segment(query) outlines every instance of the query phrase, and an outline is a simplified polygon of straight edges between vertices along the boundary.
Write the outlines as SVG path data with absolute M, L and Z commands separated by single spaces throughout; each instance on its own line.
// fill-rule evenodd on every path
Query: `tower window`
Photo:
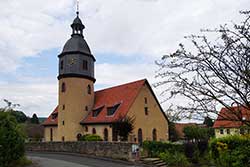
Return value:
M 66 86 L 64 82 L 63 81 L 61 88 L 61 92 L 65 92 L 66 90 Z
M 145 96 L 144 101 L 144 103 L 147 104 L 147 98 Z
M 85 111 L 88 111 L 88 106 L 85 106 Z
M 83 60 L 83 62 L 82 66 L 83 70 L 88 70 L 88 62 L 85 60 Z
M 62 121 L 62 125 L 66 124 L 64 123 L 66 122 Z
M 60 68 L 62 71 L 64 64 L 63 59 L 60 63 Z
M 65 105 L 63 105 L 62 108 L 63 111 L 65 109 Z
M 145 115 L 148 115 L 148 107 L 145 107 L 144 109 Z
M 88 85 L 87 90 L 88 94 L 91 94 L 91 87 L 92 86 Z

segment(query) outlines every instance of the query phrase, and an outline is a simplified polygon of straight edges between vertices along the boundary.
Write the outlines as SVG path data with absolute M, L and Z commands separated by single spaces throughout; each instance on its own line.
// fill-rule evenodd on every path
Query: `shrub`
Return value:
M 5 167 L 9 166 L 10 163 L 19 159 L 24 156 L 24 136 L 21 131 L 20 127 L 19 127 L 15 118 L 8 113 L 6 112 L 0 112 L 0 165 L 1 167 Z
M 159 157 L 161 157 L 159 158 L 166 162 L 167 166 L 172 166 L 185 167 L 189 166 L 189 164 L 188 160 L 184 154 L 179 152 L 175 152 L 171 153 L 169 151 L 165 151 L 167 152 L 160 153 Z
M 21 158 L 17 160 L 12 162 L 9 167 L 26 167 L 32 164 L 32 161 L 28 159 L 26 158 L 28 157 L 23 156 L 25 157 L 21 157 Z
M 93 134 L 85 134 L 87 135 L 83 135 L 80 139 L 80 141 L 102 141 L 102 139 L 99 135 Z
M 180 152 L 184 153 L 184 148 L 183 144 L 178 144 L 167 142 L 151 141 L 144 141 L 143 144 L 143 149 L 144 149 L 148 152 L 149 156 L 154 157 L 158 157 L 160 153 L 168 151 L 171 152 Z
M 200 152 L 198 148 L 198 144 L 197 143 L 193 143 L 189 142 L 190 143 L 185 143 L 184 145 L 185 155 L 189 158 L 191 162 L 196 163 L 198 163 L 200 155 Z
M 250 163 L 250 138 L 242 136 L 230 136 L 222 138 L 214 139 L 209 143 L 211 157 L 218 165 L 222 167 L 226 166 L 239 167 L 243 167 L 250 166 L 249 161 Z

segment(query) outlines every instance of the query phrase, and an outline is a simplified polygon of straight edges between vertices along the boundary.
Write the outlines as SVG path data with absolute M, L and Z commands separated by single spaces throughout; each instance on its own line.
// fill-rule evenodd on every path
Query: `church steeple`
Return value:
M 66 42 L 61 53 L 61 54 L 58 55 L 60 64 L 59 65 L 59 74 L 58 79 L 69 77 L 75 77 L 88 79 L 94 81 L 95 81 L 94 72 L 94 65 L 95 59 L 93 55 L 92 55 L 89 47 L 83 36 L 83 30 L 85 27 L 82 23 L 82 22 L 79 16 L 79 7 L 77 7 L 76 17 L 71 25 L 72 30 L 72 34 L 70 39 Z
M 75 141 L 83 134 L 84 130 L 80 123 L 83 118 L 85 118 L 92 109 L 94 104 L 94 84 L 95 80 L 94 73 L 94 69 L 95 59 L 91 52 L 89 47 L 83 36 L 83 29 L 85 28 L 79 16 L 79 6 L 77 9 L 76 17 L 71 25 L 73 31 L 71 37 L 65 44 L 61 53 L 58 55 L 59 59 L 58 67 L 59 71 L 58 79 L 59 81 L 58 114 L 58 128 L 57 135 L 59 140 L 66 141 Z
M 76 12 L 77 16 L 78 17 L 76 17 L 71 25 L 72 29 L 72 37 L 74 35 L 78 35 L 82 36 L 83 30 L 85 27 L 82 23 L 81 19 L 79 17 L 79 11 Z

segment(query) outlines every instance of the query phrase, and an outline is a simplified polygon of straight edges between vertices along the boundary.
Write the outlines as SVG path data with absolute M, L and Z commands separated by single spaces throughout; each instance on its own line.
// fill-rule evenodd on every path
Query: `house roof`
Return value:
M 143 85 L 145 84 L 146 80 L 144 79 L 142 80 L 141 80 L 125 84 L 105 89 L 95 92 L 95 103 L 93 109 L 94 110 L 100 108 L 101 110 L 99 114 L 95 117 L 92 116 L 92 112 L 89 113 L 88 116 L 81 121 L 81 124 L 89 124 L 106 123 L 110 123 L 116 121 L 120 118 L 126 116 L 127 112 L 128 112 L 130 107 L 133 103 Z M 116 105 L 116 104 L 120 104 L 115 113 L 111 116 L 107 116 L 107 108 Z
M 58 112 L 58 106 L 57 106 L 47 119 L 42 123 L 42 125 L 47 126 L 57 126 L 58 120 L 58 116 L 57 118 Z M 52 119 L 53 114 L 54 115 L 56 116 L 55 119 Z
M 114 122 L 121 118 L 125 117 L 136 98 L 139 93 L 140 90 L 145 84 L 148 85 L 150 90 L 157 102 L 160 107 L 162 113 L 166 120 L 168 121 L 168 120 L 157 99 L 147 80 L 143 79 L 144 80 L 140 80 L 109 88 L 101 90 L 95 92 L 95 100 L 93 110 L 79 123 L 84 124 L 105 124 Z M 56 108 L 43 124 L 44 126 L 57 125 L 57 118 L 53 120 L 52 117 L 53 114 L 58 114 L 57 107 Z M 116 105 L 119 104 L 118 108 L 117 109 L 113 115 L 109 116 L 107 114 L 107 109 Z M 96 115 L 98 116 L 93 117 L 93 111 L 97 111 L 100 112 Z
M 249 121 L 250 119 L 250 110 L 245 107 L 241 106 L 240 107 L 234 106 L 233 108 L 232 106 L 230 110 L 226 108 L 222 108 L 213 126 L 213 128 L 237 128 L 244 125 L 244 121 L 247 120 Z

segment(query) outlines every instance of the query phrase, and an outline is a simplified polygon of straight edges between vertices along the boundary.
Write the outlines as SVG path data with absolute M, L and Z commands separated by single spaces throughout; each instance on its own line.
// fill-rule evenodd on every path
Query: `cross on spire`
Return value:
M 77 12 L 76 13 L 78 17 L 79 14 L 79 0 L 77 0 Z

